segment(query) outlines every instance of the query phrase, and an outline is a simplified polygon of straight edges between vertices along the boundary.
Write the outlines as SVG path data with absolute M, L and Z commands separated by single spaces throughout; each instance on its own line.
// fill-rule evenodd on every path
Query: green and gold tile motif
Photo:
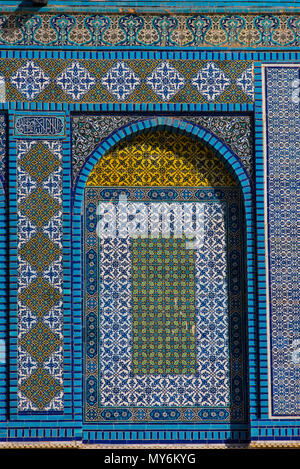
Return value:
M 196 358 L 196 322 L 195 299 L 195 255 L 194 250 L 186 249 L 186 240 L 182 238 L 140 238 L 132 240 L 132 296 L 133 318 L 132 351 L 133 349 L 132 368 L 134 374 L 192 374 L 196 372 L 197 363 Z

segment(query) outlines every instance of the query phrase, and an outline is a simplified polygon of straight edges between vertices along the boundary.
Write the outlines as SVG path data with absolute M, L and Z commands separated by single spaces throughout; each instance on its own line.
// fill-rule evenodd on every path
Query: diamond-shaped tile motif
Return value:
M 61 385 L 58 380 L 54 378 L 47 372 L 42 368 L 40 367 L 35 371 L 24 381 L 20 387 L 20 391 L 40 410 L 44 409 L 57 395 L 62 389 Z
M 119 62 L 114 66 L 113 66 L 101 80 L 102 85 L 107 88 L 110 93 L 117 97 L 117 99 L 122 100 L 126 99 L 134 90 L 140 84 L 141 80 L 125 62 Z
M 167 101 L 171 99 L 185 84 L 184 78 L 169 62 L 165 61 L 158 66 L 146 80 L 147 85 L 151 87 L 160 98 Z
M 230 85 L 231 81 L 217 65 L 212 62 L 206 64 L 192 80 L 192 84 L 196 87 L 201 94 L 206 97 L 208 101 L 212 101 L 218 97 L 224 91 L 226 87 Z
M 42 227 L 56 214 L 60 207 L 56 200 L 51 197 L 47 191 L 39 187 L 35 190 L 20 204 L 20 208 L 23 213 L 38 227 Z
M 37 95 L 43 91 L 50 83 L 50 79 L 42 69 L 33 61 L 28 61 L 25 66 L 19 68 L 16 72 L 11 78 L 11 82 L 27 99 L 31 100 L 37 97 Z
M 243 91 L 246 95 L 248 95 L 253 101 L 254 97 L 254 83 L 253 70 L 253 66 L 249 67 L 243 72 L 241 76 L 237 78 L 236 83 Z
M 64 407 L 62 386 L 63 358 L 63 349 L 61 345 L 61 330 L 63 318 L 62 303 L 62 261 L 61 250 L 62 228 L 62 172 L 61 168 L 62 146 L 59 140 L 18 140 L 17 146 L 18 154 L 17 188 L 18 200 L 18 256 L 19 260 L 18 277 L 19 282 L 18 297 L 18 352 L 20 357 L 26 357 L 26 361 L 18 360 L 19 385 L 18 394 L 18 409 L 23 412 L 40 410 L 49 411 L 61 411 Z M 34 367 L 26 366 L 29 359 Z
M 22 169 L 29 173 L 31 177 L 40 183 L 46 179 L 51 173 L 59 167 L 59 162 L 58 158 L 54 156 L 52 152 L 42 143 L 38 142 L 37 144 L 32 145 L 29 151 L 20 161 L 20 165 Z
M 57 244 L 53 243 L 44 233 L 38 232 L 30 238 L 30 239 L 20 250 L 20 254 L 22 258 L 29 262 L 31 266 L 35 268 L 39 273 L 44 271 L 51 263 L 58 259 L 60 254 L 60 250 Z
M 28 286 L 21 291 L 20 296 L 20 300 L 35 314 L 39 317 L 43 316 L 50 311 L 51 308 L 58 304 L 59 300 L 61 299 L 61 295 L 58 289 L 54 287 L 47 281 L 43 277 L 38 277 Z
M 30 331 L 23 335 L 20 341 L 21 347 L 26 351 L 40 364 L 41 364 L 50 357 L 52 353 L 59 349 L 61 342 L 59 335 L 52 332 L 46 325 L 39 321 Z
M 64 91 L 64 92 L 72 97 L 72 99 L 76 101 L 80 99 L 95 85 L 96 81 L 95 77 L 79 62 L 74 62 L 69 66 L 56 78 L 56 82 Z

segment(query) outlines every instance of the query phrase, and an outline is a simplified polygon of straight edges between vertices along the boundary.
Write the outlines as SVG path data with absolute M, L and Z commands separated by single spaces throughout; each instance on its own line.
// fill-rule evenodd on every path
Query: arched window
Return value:
M 245 297 L 244 284 L 242 193 L 235 179 L 213 149 L 198 139 L 183 134 L 150 130 L 123 140 L 106 153 L 95 165 L 86 182 L 84 198 L 84 259 L 85 391 L 85 422 L 137 422 L 141 423 L 174 422 L 241 422 L 246 420 L 245 374 Z

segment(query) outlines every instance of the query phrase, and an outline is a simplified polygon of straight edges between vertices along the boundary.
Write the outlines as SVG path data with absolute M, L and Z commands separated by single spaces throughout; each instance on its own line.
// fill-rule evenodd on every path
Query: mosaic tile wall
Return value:
M 297 184 L 300 166 L 299 152 L 300 148 L 299 134 L 300 128 L 300 122 L 299 103 L 297 91 L 299 84 L 300 68 L 278 67 L 271 67 L 266 69 L 266 81 L 267 99 L 266 104 L 268 148 L 267 146 L 266 165 L 267 174 L 268 238 L 269 299 L 270 343 L 271 403 L 272 407 L 271 411 L 273 416 L 297 416 L 300 412 L 300 328 L 299 275 L 299 191 Z
M 265 440 L 300 440 L 298 252 L 298 216 L 300 47 L 299 12 L 296 7 L 273 8 L 268 2 L 268 13 L 240 8 L 231 14 L 223 10 L 198 13 L 139 14 L 93 9 L 89 11 L 26 10 L 5 7 L 0 15 L 0 358 L 0 441 L 52 441 L 132 443 L 230 443 Z M 130 211 L 129 226 L 142 236 L 121 232 L 119 208 L 126 203 Z M 111 237 L 98 236 L 114 226 Z M 150 225 L 155 236 L 144 236 Z
M 99 161 L 88 179 L 85 194 L 85 295 L 86 345 L 85 370 L 86 378 L 85 417 L 88 422 L 152 422 L 227 422 L 240 422 L 245 420 L 245 362 L 243 317 L 244 313 L 244 300 L 242 272 L 242 254 L 240 193 L 233 179 L 211 150 L 187 137 L 168 133 L 149 133 L 136 137 L 119 145 Z M 99 239 L 99 233 L 107 229 L 107 223 L 119 223 L 111 212 L 113 203 L 117 212 L 120 194 L 126 195 L 131 204 L 128 213 L 136 213 L 139 229 L 156 217 L 157 210 L 169 210 L 171 222 L 169 235 L 165 238 L 159 228 L 159 215 L 149 237 L 133 239 L 117 230 L 116 235 Z M 185 237 L 175 237 L 175 226 L 188 235 L 202 230 L 195 218 L 199 211 L 204 218 L 204 238 L 202 249 L 186 249 Z M 173 253 L 168 259 L 166 247 L 166 242 Z M 189 267 L 182 264 L 186 254 Z M 165 282 L 167 287 L 160 291 L 159 285 Z M 119 217 L 123 216 L 125 208 L 122 204 Z M 160 252 L 168 266 L 164 269 Z M 179 280 L 181 287 L 176 289 Z

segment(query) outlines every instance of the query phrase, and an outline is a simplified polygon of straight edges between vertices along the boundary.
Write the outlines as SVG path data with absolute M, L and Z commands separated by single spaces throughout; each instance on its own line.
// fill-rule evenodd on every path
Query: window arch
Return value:
M 186 135 L 161 130 L 156 132 L 148 131 L 130 137 L 115 145 L 95 165 L 86 182 L 84 212 L 84 254 L 85 276 L 84 290 L 85 352 L 86 373 L 85 380 L 85 418 L 87 422 L 186 422 L 190 420 L 217 422 L 240 422 L 246 419 L 245 384 L 245 303 L 243 274 L 241 190 L 236 180 L 210 146 Z M 120 223 L 126 210 L 130 227 L 125 234 L 120 231 Z M 197 242 L 192 245 L 187 243 L 187 238 Z

